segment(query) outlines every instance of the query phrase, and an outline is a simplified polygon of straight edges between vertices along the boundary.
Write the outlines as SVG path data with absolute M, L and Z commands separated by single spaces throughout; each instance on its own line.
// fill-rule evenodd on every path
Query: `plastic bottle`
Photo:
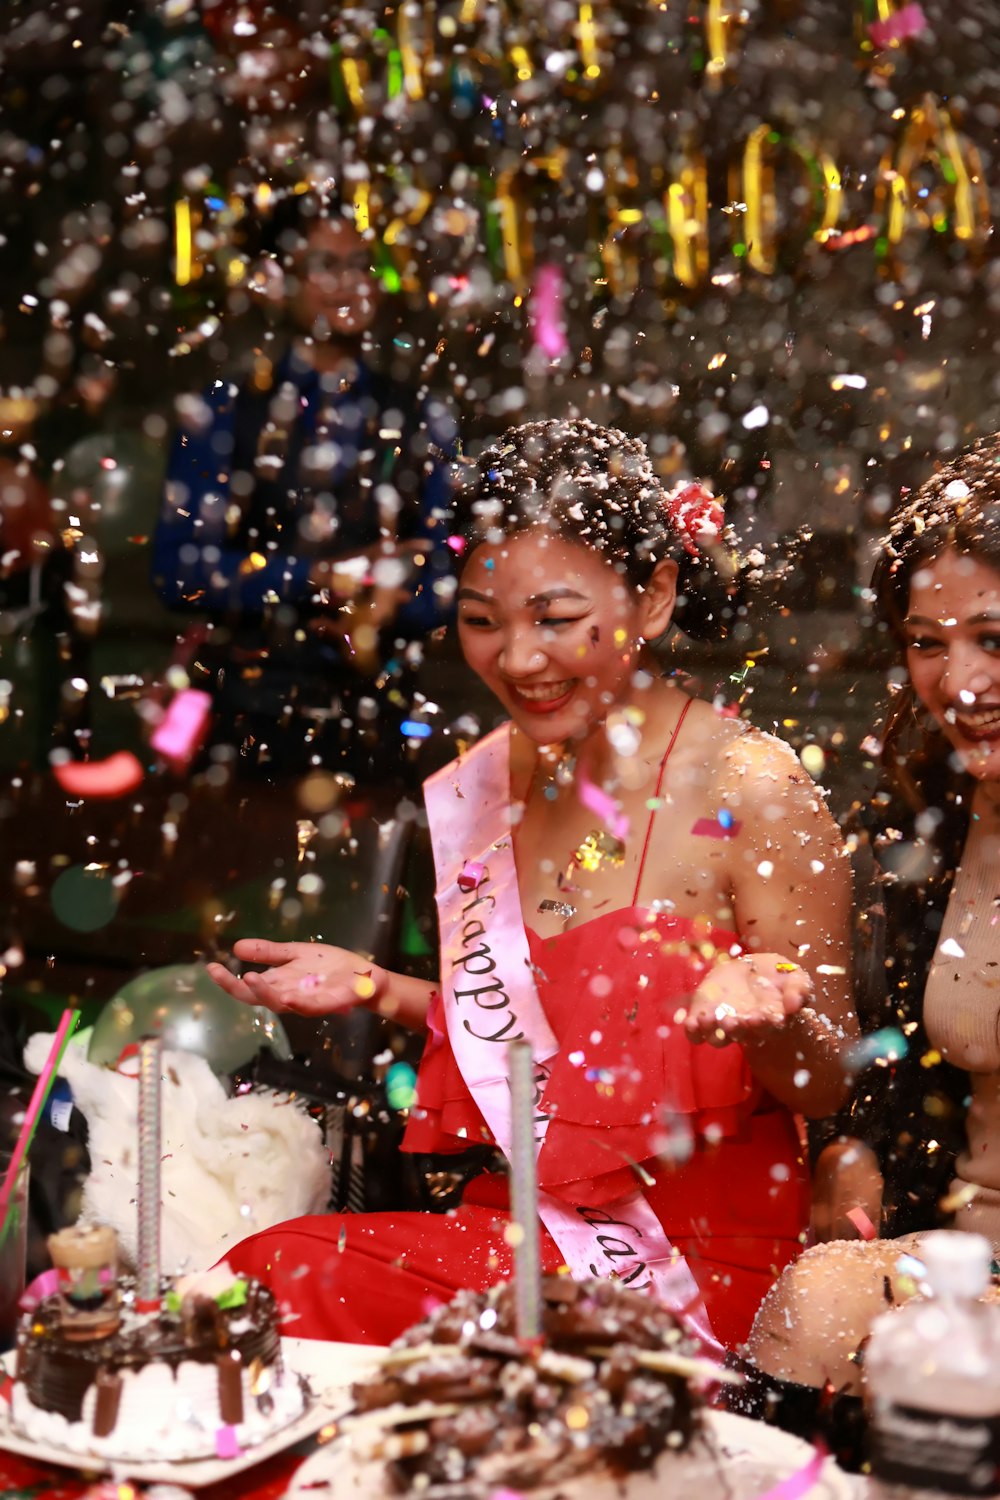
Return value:
M 1000 1495 L 1000 1306 L 978 1301 L 989 1284 L 992 1246 L 980 1235 L 940 1230 L 922 1237 L 918 1253 L 925 1267 L 928 1296 L 921 1296 L 878 1318 L 873 1325 L 864 1361 L 873 1489 L 888 1497 L 896 1486 L 975 1496 Z

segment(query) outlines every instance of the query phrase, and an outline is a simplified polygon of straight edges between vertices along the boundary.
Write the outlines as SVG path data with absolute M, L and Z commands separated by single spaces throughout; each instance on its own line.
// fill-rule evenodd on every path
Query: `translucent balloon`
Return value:
M 287 1035 L 279 1020 L 265 1008 L 245 1005 L 224 993 L 212 982 L 202 964 L 168 966 L 150 971 L 129 982 L 108 1002 L 94 1025 L 88 1049 L 89 1061 L 114 1066 L 125 1047 L 146 1035 L 161 1035 L 167 1048 L 196 1053 L 204 1057 L 217 1074 L 229 1073 L 248 1062 L 261 1047 L 267 1047 L 283 1061 L 292 1055 Z

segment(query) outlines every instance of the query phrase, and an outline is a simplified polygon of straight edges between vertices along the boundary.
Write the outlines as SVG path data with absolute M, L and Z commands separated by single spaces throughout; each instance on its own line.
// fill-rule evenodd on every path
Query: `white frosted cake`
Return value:
M 188 1278 L 173 1286 L 165 1280 L 158 1312 L 137 1311 L 134 1283 L 121 1279 L 111 1332 L 80 1332 L 66 1316 L 63 1296 L 52 1295 L 23 1317 L 18 1331 L 10 1424 L 20 1436 L 82 1454 L 129 1461 L 229 1458 L 264 1441 L 303 1414 L 310 1394 L 302 1381 L 282 1363 L 276 1303 L 269 1289 L 255 1282 L 209 1272 L 216 1279 Z

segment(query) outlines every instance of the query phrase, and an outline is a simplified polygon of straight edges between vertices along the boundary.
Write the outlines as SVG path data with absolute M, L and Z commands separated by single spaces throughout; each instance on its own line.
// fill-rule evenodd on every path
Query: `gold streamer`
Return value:
M 598 33 L 594 17 L 594 6 L 588 2 L 579 5 L 577 32 L 581 62 L 585 79 L 597 79 L 601 72 Z
M 525 47 L 519 43 L 513 43 L 510 47 L 510 58 L 514 65 L 518 81 L 525 82 L 530 81 L 534 73 L 534 69 L 531 58 Z
M 676 179 L 669 184 L 664 197 L 667 224 L 673 251 L 673 274 L 681 284 L 691 289 L 701 286 L 707 278 L 710 263 L 709 246 L 707 177 L 705 160 L 700 152 L 689 157 L 682 166 Z
M 520 169 L 510 168 L 501 173 L 497 179 L 495 209 L 499 217 L 502 243 L 505 276 L 517 293 L 526 291 L 527 279 L 533 264 L 533 247 L 526 226 Z
M 370 226 L 370 183 L 366 180 L 362 180 L 356 183 L 352 196 L 355 226 L 359 233 L 365 233 Z
M 933 198 L 924 203 L 913 189 L 912 174 L 923 162 L 935 167 L 941 180 L 941 196 L 951 203 L 952 230 L 956 238 L 980 250 L 993 229 L 988 194 L 984 183 L 981 159 L 975 147 L 955 129 L 947 110 L 928 92 L 910 112 L 893 162 L 891 151 L 882 160 L 876 192 L 876 208 L 885 218 L 885 237 L 890 247 L 898 246 L 914 223 L 925 229 L 943 230 L 946 222 L 940 208 L 935 212 Z
M 822 241 L 828 239 L 834 232 L 839 221 L 843 204 L 843 185 L 840 171 L 832 157 L 824 149 L 817 152 L 817 159 L 824 179 L 824 212 L 819 226 L 814 232 L 814 237 Z
M 776 261 L 775 242 L 776 202 L 774 192 L 774 174 L 764 147 L 772 127 L 762 124 L 752 131 L 746 141 L 742 162 L 742 195 L 744 206 L 744 237 L 746 244 L 746 260 L 751 267 L 766 274 L 772 274 Z
M 639 185 L 639 176 L 633 158 L 620 158 L 605 165 L 605 172 L 608 186 L 605 202 L 607 213 L 607 231 L 603 239 L 600 254 L 608 286 L 615 297 L 632 296 L 638 287 L 641 273 L 640 266 L 643 253 L 638 232 L 632 239 L 627 239 L 627 231 L 642 225 L 645 216 L 643 208 L 634 201 Z
M 777 263 L 778 249 L 779 207 L 775 187 L 774 157 L 779 146 L 791 152 L 806 172 L 821 198 L 822 206 L 818 221 L 807 229 L 812 237 L 824 242 L 833 232 L 840 218 L 843 204 L 843 188 L 840 172 L 831 155 L 823 149 L 815 151 L 795 139 L 781 138 L 771 125 L 765 122 L 753 130 L 746 140 L 740 164 L 731 171 L 731 196 L 741 204 L 742 230 L 747 264 L 762 274 L 773 274 Z
M 192 252 L 193 243 L 191 207 L 187 200 L 181 199 L 176 202 L 174 210 L 175 234 L 175 282 L 179 288 L 191 283 L 193 267 Z
M 366 106 L 365 90 L 370 80 L 370 72 L 367 62 L 350 55 L 342 55 L 340 59 L 341 72 L 350 104 L 359 118 L 365 114 Z
M 746 12 L 741 9 L 730 9 L 732 0 L 706 0 L 703 28 L 707 59 L 705 69 L 707 79 L 717 86 L 723 81 L 723 76 L 730 67 L 736 52 L 736 37 L 746 20 Z
M 403 215 L 395 217 L 387 226 L 383 239 L 386 245 L 391 247 L 400 242 L 406 228 L 415 227 L 420 224 L 432 206 L 434 201 L 433 194 L 425 189 L 414 187 L 413 191 L 417 194 L 415 204 Z
M 523 295 L 527 290 L 535 263 L 534 240 L 536 218 L 533 200 L 543 188 L 562 179 L 567 153 L 563 147 L 549 154 L 532 158 L 521 167 L 507 169 L 498 175 L 492 211 L 498 215 L 505 275 L 517 295 Z
M 404 87 L 409 98 L 415 101 L 425 98 L 422 61 L 420 48 L 415 36 L 414 21 L 421 13 L 421 7 L 413 0 L 408 0 L 397 10 L 397 38 L 402 64 Z
M 401 289 L 409 293 L 418 292 L 420 285 L 419 267 L 412 250 L 412 239 L 410 231 L 420 225 L 434 204 L 434 194 L 427 189 L 411 183 L 409 187 L 411 193 L 416 195 L 411 207 L 390 220 L 382 237 L 383 243 L 400 278 Z

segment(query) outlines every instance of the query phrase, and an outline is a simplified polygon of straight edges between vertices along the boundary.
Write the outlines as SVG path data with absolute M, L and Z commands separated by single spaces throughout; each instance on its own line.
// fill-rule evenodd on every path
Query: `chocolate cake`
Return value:
M 14 1429 L 33 1440 L 105 1457 L 138 1460 L 231 1456 L 262 1441 L 300 1415 L 307 1399 L 299 1378 L 283 1369 L 275 1299 L 263 1284 L 230 1278 L 230 1297 L 174 1292 L 165 1280 L 159 1309 L 150 1313 L 137 1310 L 134 1282 L 118 1280 L 117 1326 L 102 1336 L 82 1337 L 67 1320 L 63 1298 L 55 1293 L 23 1317 L 18 1333 L 11 1416 Z
M 542 1338 L 527 1347 L 516 1336 L 513 1286 L 505 1283 L 484 1294 L 462 1293 L 393 1343 L 376 1375 L 352 1387 L 356 1413 L 350 1424 L 350 1442 L 363 1457 L 385 1459 L 392 1487 L 428 1496 L 488 1493 L 500 1487 L 526 1489 L 594 1471 L 620 1475 L 652 1467 L 661 1451 L 686 1447 L 701 1420 L 696 1378 L 707 1373 L 676 1318 L 645 1295 L 608 1280 L 575 1281 L 565 1276 L 544 1278 Z

